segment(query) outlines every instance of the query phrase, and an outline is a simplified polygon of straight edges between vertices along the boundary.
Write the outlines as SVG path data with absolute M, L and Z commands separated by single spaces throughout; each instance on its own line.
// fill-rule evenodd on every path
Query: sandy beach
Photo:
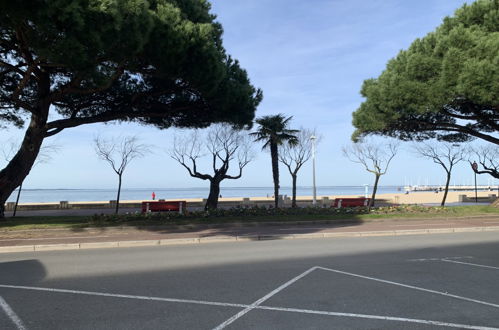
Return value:
M 383 199 L 398 204 L 419 204 L 440 203 L 443 197 L 443 192 L 412 192 L 407 194 L 400 192 L 402 193 L 380 194 L 376 194 L 376 199 Z M 446 203 L 458 203 L 460 195 L 465 195 L 469 198 L 474 198 L 476 192 L 472 191 L 449 191 L 447 196 Z M 316 196 L 318 201 L 325 197 L 329 198 L 329 200 L 333 200 L 337 198 L 343 198 L 364 197 L 364 195 L 332 195 L 328 196 Z M 478 191 L 478 197 L 489 197 L 489 195 L 493 195 L 498 196 L 497 190 L 492 191 Z M 219 198 L 219 202 L 233 202 L 242 201 L 243 197 L 229 197 L 225 198 Z M 264 196 L 260 197 L 256 196 L 254 197 L 249 197 L 249 201 L 273 201 L 273 198 Z M 312 200 L 312 196 L 297 196 L 297 201 L 308 201 Z M 181 199 L 190 202 L 200 202 L 204 200 L 201 198 L 189 198 L 185 199 Z M 141 202 L 140 200 L 122 200 L 121 203 L 136 203 Z M 97 202 L 78 202 L 78 204 L 93 203 L 99 203 Z M 167 201 L 171 201 L 180 200 L 180 199 L 164 199 Z M 287 197 L 292 197 L 288 195 Z

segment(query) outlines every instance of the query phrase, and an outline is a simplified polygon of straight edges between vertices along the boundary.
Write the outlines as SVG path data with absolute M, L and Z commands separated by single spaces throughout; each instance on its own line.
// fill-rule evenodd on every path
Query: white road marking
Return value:
M 376 278 L 337 270 L 323 267 L 316 267 L 319 269 L 354 277 L 361 278 L 383 283 L 407 288 L 420 291 L 431 293 L 448 297 L 454 298 L 460 300 L 471 302 L 496 308 L 499 308 L 498 304 L 491 303 L 475 299 L 465 297 L 447 293 L 415 286 L 405 284 Z
M 452 260 L 446 259 L 442 259 L 441 261 L 453 263 L 460 264 L 468 265 L 477 267 L 493 269 L 499 270 L 499 267 L 484 265 L 472 263 L 463 262 Z
M 437 261 L 448 260 L 467 259 L 472 259 L 475 257 L 469 256 L 454 256 L 456 257 L 452 257 L 434 258 L 430 258 L 412 259 L 408 259 L 407 261 L 421 262 L 430 261 Z
M 485 224 L 499 224 L 499 222 L 497 221 L 484 221 Z
M 4 311 L 10 319 L 16 326 L 18 330 L 26 330 L 26 328 L 23 323 L 22 321 L 12 309 L 2 296 L 0 296 L 0 306 Z
M 325 269 L 322 267 L 314 267 L 282 285 L 278 288 L 251 305 L 205 301 L 184 299 L 165 298 L 107 293 L 75 290 L 48 288 L 10 285 L 0 285 L 0 287 L 6 288 L 61 293 L 76 294 L 131 299 L 178 303 L 196 304 L 216 306 L 243 308 L 248 311 L 238 317 L 240 317 L 252 309 L 299 313 L 331 316 L 394 321 L 413 323 L 442 326 L 454 328 L 481 330 L 499 330 L 499 328 L 488 327 L 460 324 L 437 321 L 405 318 L 388 316 L 324 311 L 266 306 L 256 305 L 261 303 L 293 283 L 307 275 L 315 269 Z M 18 328 L 18 330 L 27 330 L 22 322 L 7 304 L 0 295 L 0 304 Z M 231 323 L 236 320 L 235 318 Z
M 390 321 L 395 321 L 413 323 L 442 326 L 454 328 L 464 329 L 487 330 L 498 330 L 499 328 L 488 327 L 469 325 L 452 323 L 437 321 L 405 318 L 388 316 L 384 316 L 364 314 L 347 313 L 322 311 L 301 309 L 260 306 L 255 309 L 289 312 L 310 314 L 321 315 L 357 318 L 370 319 Z
M 253 309 L 257 307 L 262 303 L 281 291 L 318 268 L 317 266 L 313 267 L 299 275 L 290 280 L 256 301 L 238 313 L 234 315 L 213 329 L 215 330 L 219 330 L 224 328 L 232 323 Z
M 0 284 L 0 288 L 22 289 L 27 290 L 40 291 L 61 293 L 78 294 L 93 296 L 99 296 L 119 298 L 134 299 L 154 301 L 196 304 L 218 306 L 233 307 L 237 307 L 244 308 L 249 306 L 245 304 L 237 304 L 227 303 L 196 300 L 183 299 L 167 298 L 144 296 L 133 295 L 115 294 L 110 293 L 98 292 L 75 290 L 61 289 L 38 287 L 23 286 L 9 285 L 4 285 Z

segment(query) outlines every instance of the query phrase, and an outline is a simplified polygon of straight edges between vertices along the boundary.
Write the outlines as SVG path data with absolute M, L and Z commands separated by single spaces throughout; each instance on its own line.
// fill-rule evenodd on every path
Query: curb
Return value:
M 47 251 L 76 250 L 91 249 L 114 248 L 157 246 L 167 246 L 217 243 L 230 242 L 264 241 L 271 240 L 305 239 L 324 238 L 361 237 L 402 236 L 407 235 L 419 235 L 474 232 L 484 232 L 499 231 L 499 226 L 493 226 L 491 227 L 477 227 L 422 229 L 406 230 L 392 230 L 361 232 L 336 232 L 324 233 L 302 234 L 268 235 L 228 236 L 218 236 L 195 238 L 165 239 L 157 240 L 146 240 L 103 242 L 73 243 L 12 246 L 8 246 L 0 247 L 0 253 L 30 252 Z

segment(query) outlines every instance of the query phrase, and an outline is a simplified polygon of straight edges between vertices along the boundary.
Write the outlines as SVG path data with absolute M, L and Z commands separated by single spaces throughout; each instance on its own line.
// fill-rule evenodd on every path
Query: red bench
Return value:
M 336 198 L 333 203 L 332 206 L 337 208 L 346 207 L 359 207 L 368 206 L 370 201 L 370 198 L 360 197 L 362 198 Z
M 160 212 L 173 211 L 175 212 L 184 213 L 186 209 L 186 201 L 149 201 L 145 202 L 142 202 L 142 213 L 155 212 Z

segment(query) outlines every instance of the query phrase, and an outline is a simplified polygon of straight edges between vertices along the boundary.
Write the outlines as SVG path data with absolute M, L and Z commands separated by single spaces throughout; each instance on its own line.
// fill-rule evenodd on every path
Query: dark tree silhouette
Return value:
M 470 158 L 469 163 L 473 170 L 478 174 L 488 174 L 492 176 L 497 179 L 499 179 L 499 146 L 493 145 L 484 145 L 470 148 Z M 471 158 L 474 158 L 479 166 L 476 171 L 473 168 L 472 164 L 474 160 Z
M 20 147 L 5 168 L 0 171 L 0 218 L 4 217 L 4 203 L 29 173 L 46 138 L 76 126 L 110 121 L 142 123 L 164 129 L 171 127 L 206 127 L 213 123 L 226 122 L 239 126 L 244 126 L 252 123 L 255 111 L 262 98 L 262 92 L 251 85 L 247 73 L 224 49 L 222 40 L 223 28 L 210 11 L 210 2 L 202 0 L 108 1 L 101 0 L 89 1 L 70 0 L 66 1 L 2 1 L 0 13 L 0 127 L 12 126 L 25 128 L 25 134 Z
M 292 178 L 292 207 L 296 207 L 296 194 L 297 178 L 298 172 L 307 161 L 311 158 L 312 154 L 313 142 L 311 138 L 313 135 L 317 140 L 317 133 L 313 130 L 300 128 L 299 133 L 296 135 L 297 141 L 296 145 L 283 144 L 279 156 L 279 161 L 286 166 Z
M 218 201 L 220 194 L 220 183 L 226 179 L 234 180 L 239 179 L 242 175 L 243 169 L 253 158 L 253 154 L 251 150 L 251 142 L 246 132 L 234 128 L 225 124 L 213 125 L 205 135 L 196 130 L 190 135 L 181 137 L 175 136 L 173 149 L 170 152 L 171 157 L 184 167 L 188 172 L 190 176 L 204 180 L 210 181 L 210 190 L 204 210 L 216 209 L 218 205 Z M 198 168 L 199 167 L 198 160 L 207 154 L 211 161 L 213 174 L 201 173 Z M 233 162 L 237 163 L 237 174 L 233 175 L 228 174 L 230 167 Z
M 398 150 L 398 144 L 394 143 L 383 144 L 375 143 L 354 143 L 353 145 L 343 148 L 343 153 L 350 161 L 361 164 L 369 172 L 375 174 L 375 180 L 372 194 L 369 206 L 370 208 L 375 206 L 375 198 L 380 177 L 385 174 L 386 174 L 389 164 L 396 154 Z
M 385 69 L 378 78 L 365 80 L 360 93 L 366 99 L 353 114 L 353 124 L 356 129 L 352 136 L 354 140 L 370 134 L 378 134 L 408 140 L 437 139 L 452 142 L 460 142 L 477 138 L 499 145 L 499 66 L 497 60 L 499 49 L 497 39 L 499 31 L 499 0 L 479 0 L 464 5 L 451 16 L 444 19 L 442 24 L 423 38 L 416 39 L 408 49 L 400 51 L 397 56 L 389 61 Z
M 118 176 L 118 188 L 116 202 L 115 213 L 118 214 L 122 181 L 123 174 L 126 168 L 133 159 L 139 158 L 150 152 L 150 147 L 144 144 L 140 144 L 138 138 L 134 136 L 130 136 L 126 137 L 122 137 L 117 139 L 105 140 L 98 137 L 94 139 L 95 146 L 95 150 L 100 159 L 104 160 L 110 164 L 113 170 Z
M 34 168 L 37 164 L 48 163 L 52 158 L 52 154 L 60 150 L 60 146 L 55 144 L 41 145 L 40 151 L 36 160 L 32 167 Z M 7 142 L 2 151 L 5 160 L 8 164 L 19 148 L 19 142 L 9 141 L 11 142 Z M 23 180 L 17 188 L 17 194 L 13 212 L 12 217 L 15 217 L 16 215 L 22 189 L 23 184 L 25 180 Z
M 446 200 L 448 193 L 448 188 L 450 183 L 452 171 L 455 165 L 465 159 L 466 152 L 459 144 L 445 143 L 433 144 L 425 143 L 421 143 L 414 146 L 415 153 L 425 158 L 433 160 L 433 162 L 442 166 L 446 172 L 446 181 L 444 195 L 441 202 L 441 206 L 445 205 Z
M 259 126 L 255 132 L 250 134 L 255 137 L 255 141 L 264 143 L 263 149 L 269 148 L 271 156 L 273 180 L 274 184 L 274 196 L 275 208 L 279 207 L 278 203 L 279 195 L 279 156 L 278 147 L 286 143 L 290 145 L 296 145 L 298 141 L 296 134 L 300 131 L 288 128 L 289 123 L 293 117 L 284 118 L 286 117 L 282 114 L 277 114 L 279 115 L 264 116 L 257 119 L 256 122 Z

